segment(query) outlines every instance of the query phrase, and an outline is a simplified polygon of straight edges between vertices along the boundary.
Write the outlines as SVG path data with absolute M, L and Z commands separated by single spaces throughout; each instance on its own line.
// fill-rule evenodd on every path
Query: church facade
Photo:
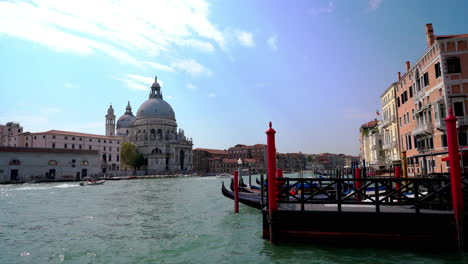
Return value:
M 154 82 L 151 87 L 149 97 L 139 108 L 135 117 L 129 102 L 124 113 L 115 123 L 115 117 L 114 110 L 111 105 L 106 116 L 106 136 L 114 136 L 121 137 L 124 142 L 130 142 L 136 145 L 137 151 L 143 155 L 145 159 L 145 170 L 151 174 L 156 174 L 174 172 L 187 172 L 193 169 L 192 139 L 185 136 L 184 130 L 178 128 L 174 112 L 172 108 L 163 98 L 160 86 L 156 77 Z

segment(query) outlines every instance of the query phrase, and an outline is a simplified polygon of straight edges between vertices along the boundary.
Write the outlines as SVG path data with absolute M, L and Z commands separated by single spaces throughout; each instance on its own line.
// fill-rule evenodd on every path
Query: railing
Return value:
M 348 178 L 277 178 L 278 183 L 277 187 L 278 199 L 278 203 L 293 204 L 300 204 L 300 210 L 304 212 L 306 204 L 337 204 L 337 212 L 342 212 L 342 205 L 347 204 L 374 205 L 376 214 L 380 212 L 381 206 L 403 206 L 407 209 L 414 209 L 414 213 L 420 213 L 420 209 L 445 210 L 443 211 L 451 210 L 450 178 L 388 178 L 359 179 Z M 467 187 L 468 181 L 465 177 L 464 183 Z M 465 193 L 468 194 L 468 188 L 464 188 Z
M 457 127 L 462 126 L 467 126 L 468 124 L 468 116 L 457 116 Z
M 412 131 L 412 135 L 427 134 L 433 133 L 433 124 L 431 123 L 426 123 L 419 126 Z
M 383 147 L 381 148 L 386 149 L 391 149 L 396 147 L 397 146 L 397 142 L 395 141 L 391 141 L 391 142 L 383 144 Z

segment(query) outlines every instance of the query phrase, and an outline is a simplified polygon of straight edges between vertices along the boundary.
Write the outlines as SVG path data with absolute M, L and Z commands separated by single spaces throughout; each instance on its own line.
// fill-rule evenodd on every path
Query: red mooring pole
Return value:
M 361 179 L 361 169 L 359 168 L 355 168 L 355 179 Z M 355 188 L 356 190 L 361 188 L 362 184 L 362 182 L 360 181 L 355 181 Z M 362 199 L 361 194 L 357 194 L 356 197 L 357 201 L 361 201 Z
M 401 173 L 400 175 L 401 169 L 400 171 L 400 166 L 395 166 L 394 169 L 394 174 L 396 179 L 402 178 L 401 177 Z M 401 187 L 401 183 L 397 181 L 395 184 L 395 188 L 398 192 L 399 191 Z M 397 200 L 399 202 L 401 202 L 401 197 L 400 199 L 401 195 L 399 194 L 396 196 L 398 197 Z
M 453 114 L 452 108 L 449 109 L 449 114 L 445 120 L 446 122 L 446 126 L 448 149 L 448 158 L 445 158 L 446 161 L 448 159 L 450 167 L 450 174 L 452 197 L 452 202 L 457 234 L 458 245 L 460 249 L 463 247 L 463 225 L 464 211 L 462 187 L 461 171 L 460 164 L 460 157 L 456 124 L 457 118 Z
M 277 179 L 278 181 L 277 182 L 277 186 L 282 186 L 284 183 L 284 181 L 278 180 L 280 178 L 283 178 L 283 170 L 281 169 L 277 169 L 276 174 Z M 279 191 L 278 189 L 277 194 L 278 196 Z
M 234 172 L 234 211 L 235 213 L 239 213 L 239 185 L 238 172 L 236 169 Z
M 275 135 L 276 131 L 272 127 L 271 121 L 269 124 L 269 128 L 266 132 L 267 136 L 267 155 L 268 173 L 267 178 L 268 176 L 268 200 L 269 216 L 270 238 L 270 242 L 274 244 L 275 240 L 273 229 L 273 217 L 274 213 L 277 209 L 276 173 L 276 154 L 275 139 Z

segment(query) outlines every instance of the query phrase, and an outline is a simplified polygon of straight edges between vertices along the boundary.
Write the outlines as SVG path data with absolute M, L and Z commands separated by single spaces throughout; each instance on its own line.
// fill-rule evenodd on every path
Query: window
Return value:
M 456 57 L 452 58 L 447 58 L 447 70 L 449 74 L 454 73 L 461 73 L 460 59 Z
M 448 135 L 444 134 L 442 135 L 441 136 L 442 146 L 445 147 L 447 147 L 447 136 Z
M 52 148 L 55 148 L 55 143 L 52 143 Z
M 412 109 L 412 120 L 414 120 L 414 109 Z
M 82 141 L 82 138 L 78 139 L 81 141 Z
M 411 85 L 409 88 L 409 93 L 411 99 L 413 96 L 413 90 Z
M 87 166 L 89 164 L 87 160 L 82 160 L 80 164 L 83 166 Z
M 43 135 L 43 139 L 45 139 L 45 135 Z
M 79 145 L 79 149 L 81 150 L 82 149 L 82 145 Z
M 72 137 L 72 140 L 75 140 L 75 137 Z
M 112 151 L 112 147 L 109 147 L 109 151 Z
M 89 142 L 92 142 L 92 139 L 90 137 Z
M 69 139 L 66 137 L 68 136 L 63 137 L 65 138 L 65 140 Z
M 53 139 L 57 138 L 54 136 L 56 135 L 52 136 Z
M 424 87 L 428 86 L 429 84 L 428 72 L 427 72 L 423 74 L 423 81 Z
M 73 143 L 72 145 L 72 149 L 75 149 L 75 145 Z
M 106 146 L 105 147 L 104 145 L 103 150 L 106 151 Z
M 64 148 L 66 149 L 67 148 L 67 144 L 64 144 Z
M 92 146 L 89 146 L 89 150 L 92 150 Z
M 106 140 L 104 140 L 104 143 L 106 143 Z
M 397 97 L 397 107 L 400 107 L 400 99 L 401 98 Z
M 119 151 L 119 148 L 117 146 L 117 151 Z
M 436 78 L 440 77 L 441 75 L 441 73 L 440 62 L 439 62 L 435 64 L 435 74 Z
M 109 157 L 108 161 L 111 161 L 112 156 L 110 154 Z
M 100 143 L 101 141 L 99 138 L 98 142 Z
M 34 136 L 34 139 L 36 139 L 36 136 Z
M 54 166 L 58 164 L 56 160 L 49 160 L 48 163 L 49 166 Z
M 459 145 L 462 146 L 466 146 L 467 144 L 467 137 L 466 132 L 460 132 L 458 133 L 458 137 Z
M 454 102 L 454 112 L 455 116 L 464 116 L 464 106 L 463 102 Z
M 119 161 L 119 155 L 117 155 L 116 160 L 118 163 Z

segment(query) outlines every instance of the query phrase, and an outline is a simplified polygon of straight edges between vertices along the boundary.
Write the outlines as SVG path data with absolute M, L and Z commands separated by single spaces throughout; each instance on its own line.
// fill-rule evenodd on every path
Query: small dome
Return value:
M 114 110 L 111 104 L 110 106 L 107 111 L 107 112 L 109 115 L 113 115 L 114 114 Z
M 156 97 L 149 99 L 142 104 L 138 110 L 137 114 L 137 118 L 151 117 L 166 118 L 175 120 L 175 115 L 173 110 L 171 106 L 165 101 L 162 98 Z
M 122 128 L 128 128 L 132 127 L 133 124 L 136 118 L 136 117 L 132 115 L 124 114 L 118 119 L 117 124 L 117 129 Z

